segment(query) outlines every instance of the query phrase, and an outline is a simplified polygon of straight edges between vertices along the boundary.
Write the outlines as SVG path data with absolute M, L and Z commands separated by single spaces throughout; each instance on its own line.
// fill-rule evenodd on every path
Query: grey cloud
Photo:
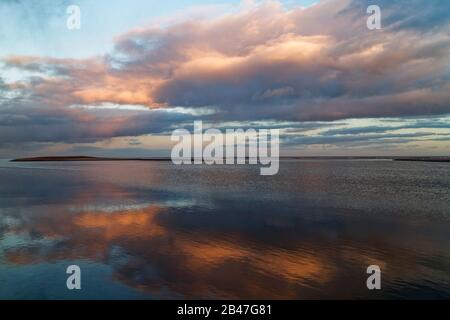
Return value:
M 370 133 L 383 133 L 387 131 L 391 131 L 403 129 L 450 129 L 450 123 L 438 120 L 439 121 L 425 120 L 419 120 L 414 123 L 410 124 L 405 124 L 398 126 L 374 126 L 358 127 L 354 127 L 334 129 L 328 130 L 322 133 L 324 135 L 350 135 Z
M 366 135 L 344 136 L 302 136 L 284 137 L 283 143 L 287 145 L 292 145 L 329 144 L 338 144 L 345 143 L 362 142 L 375 141 L 379 143 L 388 141 L 395 138 L 397 142 L 402 141 L 410 141 L 412 140 L 407 138 L 416 138 L 431 137 L 433 138 L 441 136 L 431 132 L 417 132 L 415 133 L 393 134 L 376 134 Z M 404 137 L 407 140 L 403 140 Z
M 2 113 L 0 119 L 0 145 L 25 142 L 65 142 L 69 143 L 84 142 L 95 142 L 113 137 L 142 135 L 147 134 L 168 134 L 170 129 L 174 125 L 180 126 L 189 121 L 191 117 L 184 114 L 173 112 L 169 113 L 163 110 L 137 112 L 117 111 L 105 116 L 103 112 L 96 111 L 64 110 L 35 110 L 31 108 L 21 108 Z

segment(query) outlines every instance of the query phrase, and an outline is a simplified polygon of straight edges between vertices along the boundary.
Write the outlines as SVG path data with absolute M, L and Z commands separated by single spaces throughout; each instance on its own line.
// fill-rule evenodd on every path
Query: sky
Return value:
M 192 128 L 194 120 L 202 120 L 206 127 L 231 128 L 280 129 L 280 154 L 303 156 L 426 156 L 450 156 L 450 2 L 445 0 L 351 0 L 227 1 L 191 0 L 187 1 L 96 0 L 0 0 L 0 158 L 49 155 L 138 156 L 168 156 L 173 144 L 169 138 L 174 129 Z M 378 5 L 381 10 L 381 30 L 371 30 L 366 26 L 368 5 Z M 81 29 L 67 29 L 67 8 L 76 4 L 81 10 Z

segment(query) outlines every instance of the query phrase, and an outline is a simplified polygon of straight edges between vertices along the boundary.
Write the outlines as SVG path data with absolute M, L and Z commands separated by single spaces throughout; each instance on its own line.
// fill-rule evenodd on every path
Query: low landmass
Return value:
M 450 162 L 450 157 L 400 157 L 398 158 L 394 158 L 395 161 L 410 161 L 429 162 Z
M 100 157 L 78 156 L 49 156 L 45 157 L 39 157 L 19 158 L 11 160 L 13 162 L 46 162 L 67 161 L 170 161 L 170 158 L 118 158 Z
M 78 156 L 47 156 L 43 157 L 35 157 L 19 158 L 11 160 L 13 162 L 55 162 L 84 161 L 171 161 L 171 159 L 166 157 L 140 158 L 126 158 L 104 157 Z M 306 157 L 287 156 L 279 158 L 281 159 L 290 160 L 288 159 L 309 160 L 355 160 L 362 159 L 360 160 L 380 159 L 398 161 L 408 161 L 431 162 L 450 162 L 450 157 L 443 156 L 441 157 L 371 157 L 350 156 L 346 157 L 345 156 L 339 157 L 338 156 L 332 157 Z

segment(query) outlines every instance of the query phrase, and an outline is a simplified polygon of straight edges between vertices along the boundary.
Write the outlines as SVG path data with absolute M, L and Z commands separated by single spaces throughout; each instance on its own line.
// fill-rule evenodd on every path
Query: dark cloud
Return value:
M 39 142 L 65 142 L 69 143 L 84 142 L 95 142 L 113 137 L 142 135 L 147 134 L 168 134 L 172 125 L 182 126 L 186 122 L 190 122 L 191 118 L 185 114 L 161 110 L 133 112 L 127 111 L 115 111 L 105 116 L 105 112 L 96 110 L 90 111 L 73 109 L 69 110 L 36 110 L 30 109 L 9 110 L 9 113 L 3 112 L 0 121 L 0 145 L 30 141 Z

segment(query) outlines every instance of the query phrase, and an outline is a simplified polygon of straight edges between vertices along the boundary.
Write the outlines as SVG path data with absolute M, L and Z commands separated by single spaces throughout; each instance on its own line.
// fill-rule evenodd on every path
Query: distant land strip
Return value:
M 47 157 L 41 157 L 19 158 L 11 160 L 11 162 L 54 162 L 59 161 L 63 162 L 76 161 L 170 161 L 170 158 L 118 158 L 100 157 L 78 156 L 51 156 Z
M 85 161 L 171 161 L 171 158 L 165 157 L 139 158 L 127 158 L 105 157 L 77 156 L 46 156 L 42 157 L 35 157 L 19 158 L 11 160 L 11 162 L 56 162 Z M 450 157 L 445 156 L 437 157 L 387 157 L 375 156 L 371 157 L 357 156 L 346 156 L 312 157 L 285 156 L 279 158 L 282 160 L 382 160 L 405 161 L 432 162 L 450 162 Z M 248 156 L 245 160 L 249 160 Z
M 395 158 L 392 160 L 399 161 L 409 161 L 428 162 L 450 162 L 450 157 L 404 157 L 400 158 Z

